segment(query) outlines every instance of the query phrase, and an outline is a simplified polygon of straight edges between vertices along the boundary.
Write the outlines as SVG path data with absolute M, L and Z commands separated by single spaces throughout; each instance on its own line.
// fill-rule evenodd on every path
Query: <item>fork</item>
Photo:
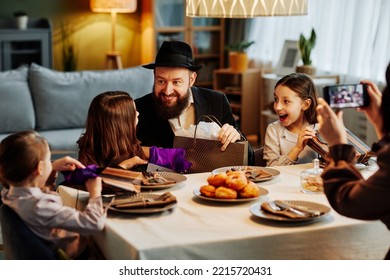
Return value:
M 273 209 L 276 209 L 276 211 L 289 212 L 290 212 L 301 217 L 306 217 L 310 216 L 310 214 L 306 212 L 304 212 L 289 206 L 289 205 L 283 203 L 282 201 L 277 200 L 275 201 L 271 201 L 270 204 Z

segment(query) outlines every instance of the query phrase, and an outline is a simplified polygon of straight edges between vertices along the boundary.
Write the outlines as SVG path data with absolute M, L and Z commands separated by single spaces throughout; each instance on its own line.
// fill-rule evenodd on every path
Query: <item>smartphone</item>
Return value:
M 345 108 L 353 108 L 364 107 L 369 105 L 369 97 L 367 91 L 367 85 L 361 84 L 342 84 L 329 86 L 324 87 L 323 92 L 323 96 L 325 100 L 330 106 L 332 108 L 342 109 Z

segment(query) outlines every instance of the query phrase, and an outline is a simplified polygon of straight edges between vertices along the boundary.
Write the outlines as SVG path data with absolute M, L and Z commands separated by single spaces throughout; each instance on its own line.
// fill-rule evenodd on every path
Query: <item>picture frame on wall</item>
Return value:
M 298 61 L 300 57 L 300 53 L 298 47 L 298 41 L 294 40 L 285 40 L 280 59 L 278 64 L 275 70 L 275 73 L 279 76 L 283 76 L 291 73 L 296 72 L 296 68 Z

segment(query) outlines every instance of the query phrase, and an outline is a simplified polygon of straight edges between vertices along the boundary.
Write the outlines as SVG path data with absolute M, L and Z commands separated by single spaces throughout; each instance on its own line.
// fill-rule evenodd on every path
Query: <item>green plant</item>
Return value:
M 246 40 L 231 44 L 227 45 L 226 44 L 225 49 L 229 51 L 243 52 L 248 48 L 256 42 L 252 41 L 244 41 Z
M 302 61 L 304 65 L 311 65 L 312 61 L 311 60 L 311 52 L 313 49 L 315 45 L 316 41 L 316 34 L 314 28 L 312 28 L 310 37 L 309 38 L 305 38 L 303 34 L 300 34 L 299 43 L 299 48 L 301 55 Z
M 68 27 L 67 28 L 63 22 L 61 25 L 62 52 L 62 60 L 63 70 L 66 71 L 75 71 L 77 68 L 77 56 L 72 38 L 69 30 Z

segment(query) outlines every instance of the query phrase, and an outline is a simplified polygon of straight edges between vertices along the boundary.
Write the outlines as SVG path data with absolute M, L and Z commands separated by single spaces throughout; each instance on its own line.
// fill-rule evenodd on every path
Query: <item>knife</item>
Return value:
M 275 204 L 279 207 L 285 209 L 293 209 L 307 214 L 311 216 L 312 217 L 316 216 L 320 216 L 322 213 L 322 212 L 317 210 L 308 208 L 308 207 L 296 205 L 293 205 L 287 202 L 279 200 L 275 200 Z

